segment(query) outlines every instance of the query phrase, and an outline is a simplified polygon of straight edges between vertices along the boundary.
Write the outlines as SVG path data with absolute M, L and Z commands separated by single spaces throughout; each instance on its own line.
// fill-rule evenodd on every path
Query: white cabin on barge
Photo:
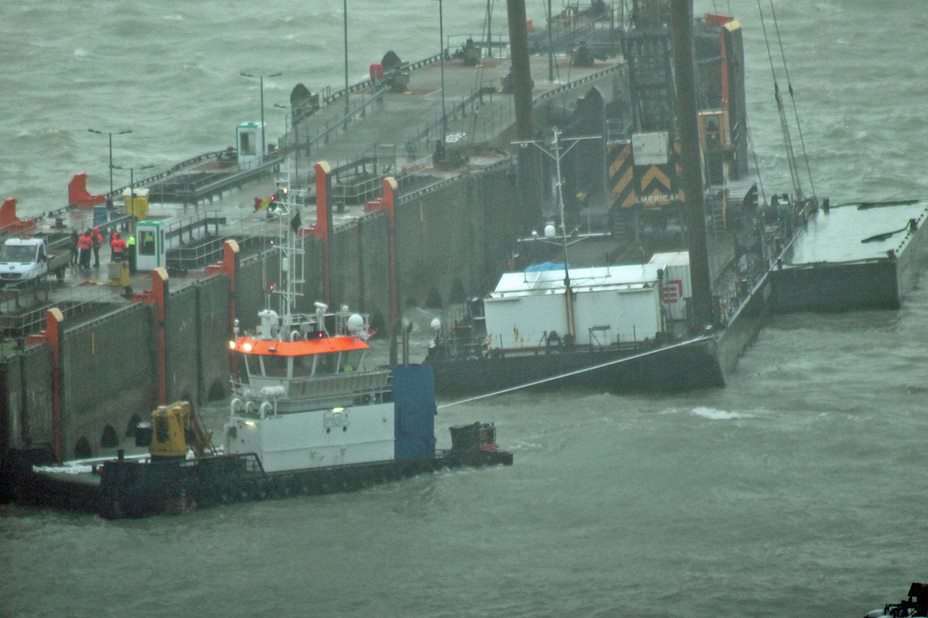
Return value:
M 650 340 L 667 330 L 671 321 L 686 320 L 686 300 L 691 294 L 687 253 L 654 254 L 650 262 L 641 264 L 569 268 L 575 326 L 575 345 L 603 346 Z M 541 269 L 504 273 L 496 287 L 483 301 L 488 347 L 504 351 L 542 347 L 552 340 L 561 340 L 568 331 L 567 326 L 565 273 L 563 264 L 551 264 Z

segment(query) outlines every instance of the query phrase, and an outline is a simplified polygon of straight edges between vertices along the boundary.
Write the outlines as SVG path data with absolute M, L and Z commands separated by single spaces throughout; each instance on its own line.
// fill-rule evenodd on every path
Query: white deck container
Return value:
M 601 345 L 653 338 L 661 329 L 660 298 L 657 275 L 658 265 L 645 264 L 606 267 L 570 268 L 571 287 L 574 293 L 576 343 Z M 504 273 L 496 288 L 484 302 L 487 332 L 491 348 L 508 349 L 544 346 L 546 335 L 555 332 L 562 337 L 568 332 L 566 319 L 564 271 L 559 269 L 534 272 Z
M 692 287 L 689 264 L 689 252 L 654 253 L 649 263 L 663 270 L 662 287 L 661 296 L 667 318 L 671 320 L 686 320 L 686 304 L 692 296 Z

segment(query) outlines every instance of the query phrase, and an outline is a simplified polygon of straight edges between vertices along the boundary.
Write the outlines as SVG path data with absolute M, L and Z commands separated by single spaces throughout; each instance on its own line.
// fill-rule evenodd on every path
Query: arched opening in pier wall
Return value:
M 77 458 L 88 458 L 92 456 L 92 450 L 89 442 L 86 437 L 81 436 L 77 442 L 74 448 L 74 456 Z
M 117 447 L 119 443 L 119 439 L 115 430 L 112 425 L 107 424 L 103 430 L 100 443 L 102 448 L 112 448 Z

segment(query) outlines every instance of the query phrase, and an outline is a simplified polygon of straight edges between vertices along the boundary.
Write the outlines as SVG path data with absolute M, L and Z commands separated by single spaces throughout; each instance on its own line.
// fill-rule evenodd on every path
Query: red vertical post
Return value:
M 239 260 L 239 247 L 237 243 L 234 239 L 229 239 L 224 241 L 223 250 L 222 271 L 228 279 L 229 283 L 228 319 L 229 323 L 229 333 L 233 332 L 235 321 L 237 314 L 236 304 L 237 294 L 237 275 Z
M 4 200 L 0 209 L 0 230 L 10 226 L 19 220 L 16 215 L 16 210 L 17 200 L 11 196 L 4 199 Z
M 235 338 L 236 334 L 235 328 L 237 313 L 237 275 L 239 263 L 239 247 L 235 239 L 229 239 L 224 242 L 223 251 L 222 271 L 228 279 L 229 285 L 228 312 L 228 325 L 230 337 Z M 239 376 L 238 356 L 229 350 L 229 367 L 231 375 Z
M 322 253 L 322 273 L 323 295 L 324 302 L 331 304 L 331 271 L 330 230 L 332 221 L 331 212 L 331 188 L 330 165 L 325 161 L 321 161 L 315 164 L 316 200 L 316 215 L 317 213 L 315 232 L 316 236 L 320 238 L 323 244 Z
M 395 200 L 398 184 L 394 177 L 384 177 L 383 182 L 383 202 L 382 207 L 386 213 L 388 224 L 388 277 L 389 299 L 389 321 L 391 332 L 399 318 L 399 299 L 396 244 L 396 231 Z
M 158 267 L 152 273 L 152 301 L 154 312 L 154 327 L 157 353 L 157 400 L 160 405 L 167 405 L 167 338 L 166 327 L 168 288 L 168 274 L 164 267 Z
M 55 457 L 60 463 L 64 458 L 62 432 L 62 411 L 61 356 L 63 314 L 59 308 L 55 307 L 46 311 L 46 333 L 47 341 L 51 352 L 52 370 L 52 445 Z

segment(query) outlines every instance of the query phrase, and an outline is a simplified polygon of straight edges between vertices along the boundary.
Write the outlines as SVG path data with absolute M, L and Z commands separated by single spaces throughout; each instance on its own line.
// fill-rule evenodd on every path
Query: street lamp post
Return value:
M 256 78 L 259 80 L 260 100 L 260 111 L 261 133 L 261 156 L 260 160 L 263 161 L 267 153 L 266 148 L 266 130 L 264 116 L 264 95 L 263 82 L 265 77 L 271 78 L 280 76 L 283 72 L 276 72 L 268 75 L 262 74 L 255 75 L 247 72 L 240 72 L 240 75 L 247 78 Z
M 553 39 L 552 29 L 553 25 L 552 12 L 552 0 L 548 0 L 547 5 L 547 25 L 548 51 L 548 68 L 549 82 L 554 82 Z
M 88 132 L 101 135 L 108 135 L 108 155 L 109 177 L 109 191 L 110 199 L 112 199 L 112 194 L 114 190 L 113 175 L 113 171 L 114 167 L 113 162 L 113 135 L 123 135 L 132 133 L 132 129 L 126 129 L 114 132 L 110 131 L 103 131 L 91 128 L 89 127 Z
M 442 109 L 442 151 L 446 145 L 447 127 L 447 117 L 445 103 L 445 74 L 444 69 L 445 47 L 443 32 L 443 1 L 439 0 L 440 54 L 441 95 Z
M 344 105 L 346 119 L 350 112 L 349 103 L 349 88 L 348 65 L 348 0 L 343 0 L 343 12 L 344 34 L 344 72 L 345 94 L 345 101 Z

